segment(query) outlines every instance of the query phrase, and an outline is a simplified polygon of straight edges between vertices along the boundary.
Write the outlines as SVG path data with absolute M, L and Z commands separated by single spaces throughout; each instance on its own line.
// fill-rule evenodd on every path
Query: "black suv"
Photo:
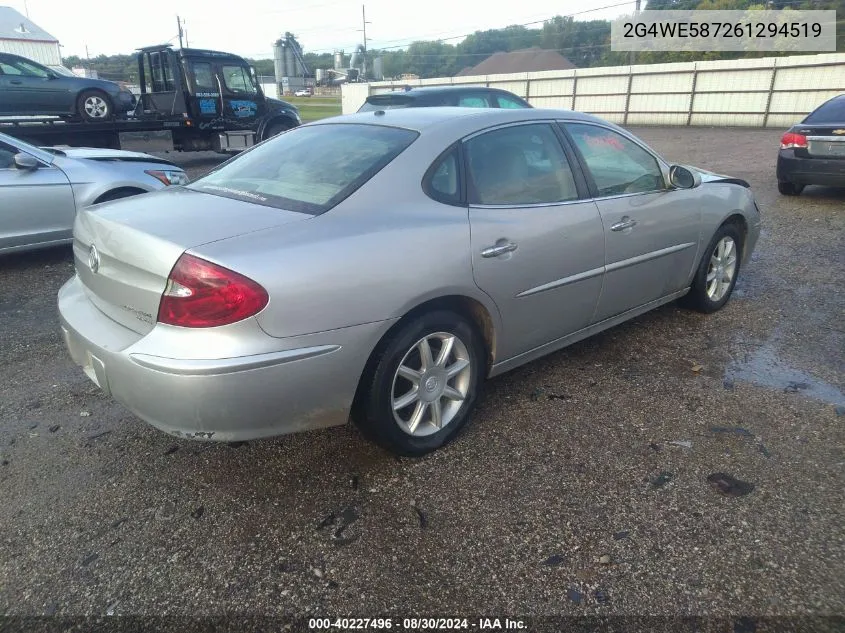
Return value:
M 433 86 L 412 88 L 407 87 L 403 90 L 369 96 L 357 112 L 362 112 L 412 107 L 434 107 L 441 106 L 520 109 L 532 107 L 528 102 L 512 93 L 501 89 L 471 86 Z

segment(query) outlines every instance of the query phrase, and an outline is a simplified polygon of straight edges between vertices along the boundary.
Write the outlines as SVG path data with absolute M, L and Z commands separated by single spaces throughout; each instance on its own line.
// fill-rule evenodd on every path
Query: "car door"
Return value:
M 562 125 L 571 139 L 581 161 L 604 224 L 606 262 L 605 278 L 595 317 L 596 321 L 601 321 L 674 293 L 685 288 L 696 259 L 699 239 L 701 207 L 699 201 L 700 191 L 695 189 L 684 190 L 668 187 L 663 164 L 653 153 L 631 138 L 603 125 L 583 122 L 567 122 Z
M 9 91 L 4 100 L 8 99 L 10 106 L 9 111 L 18 114 L 52 114 L 63 113 L 67 111 L 64 102 L 65 96 L 54 74 L 47 69 L 37 64 L 16 58 L 8 57 L 0 60 L 0 67 L 4 80 L 3 91 Z
M 503 329 L 498 348 L 501 361 L 541 346 L 585 327 L 590 323 L 600 294 L 604 262 L 604 240 L 601 220 L 596 204 L 589 199 L 583 176 L 571 160 L 552 122 L 533 122 L 504 126 L 477 134 L 465 140 L 462 148 L 467 176 L 473 271 L 477 285 L 493 299 L 502 315 Z
M 4 56 L 0 55 L 0 115 L 12 115 L 19 114 L 22 110 L 24 104 L 23 87 L 18 70 L 8 63 L 8 59 Z
M 74 198 L 69 181 L 62 171 L 43 161 L 39 161 L 39 168 L 32 170 L 23 170 L 15 167 L 14 156 L 20 151 L 13 146 L 0 141 L 0 237 L 0 251 L 17 247 L 70 239 L 76 210 Z

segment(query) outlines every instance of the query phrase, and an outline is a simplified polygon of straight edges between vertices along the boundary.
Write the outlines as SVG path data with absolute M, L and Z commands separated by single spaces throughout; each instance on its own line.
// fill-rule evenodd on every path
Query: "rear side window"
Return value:
M 524 109 L 528 106 L 515 98 L 504 95 L 496 95 L 496 100 L 499 108 L 508 109 Z
M 845 96 L 840 96 L 832 99 L 822 105 L 804 119 L 803 123 L 812 124 L 845 124 Z
M 436 160 L 425 177 L 424 188 L 429 196 L 438 201 L 448 204 L 455 204 L 461 201 L 461 188 L 459 168 L 459 156 L 458 147 L 456 146 Z
M 384 95 L 382 96 L 375 96 L 368 98 L 364 104 L 359 108 L 358 112 L 365 112 L 372 111 L 393 109 L 410 107 L 415 99 L 400 95 Z
M 458 100 L 457 106 L 461 107 L 465 107 L 486 108 L 490 107 L 488 100 L 484 95 L 462 95 Z
M 194 182 L 191 188 L 208 193 L 273 207 L 312 214 L 325 212 L 353 193 L 409 146 L 419 134 L 410 130 L 373 125 L 351 124 L 325 124 L 290 130 L 224 164 L 217 170 Z

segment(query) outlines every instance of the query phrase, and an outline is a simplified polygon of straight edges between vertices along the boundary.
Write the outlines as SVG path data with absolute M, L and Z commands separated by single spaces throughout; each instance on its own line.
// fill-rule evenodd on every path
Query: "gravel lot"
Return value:
M 755 189 L 766 222 L 756 255 L 742 273 L 734 298 L 722 312 L 707 317 L 670 305 L 490 382 L 476 417 L 457 442 L 426 459 L 397 459 L 364 441 L 352 426 L 235 446 L 185 442 L 156 431 L 98 392 L 64 352 L 55 306 L 56 291 L 73 272 L 69 248 L 0 260 L 0 500 L 0 612 L 7 615 L 199 614 L 416 616 L 559 615 L 832 616 L 845 614 L 845 407 L 844 384 L 845 190 L 810 188 L 798 199 L 778 196 L 773 166 L 780 131 L 644 128 L 633 130 L 669 158 L 748 179 Z M 723 472 L 754 486 L 739 496 L 721 494 L 707 478 Z M 195 177 L 220 161 L 217 156 L 189 155 L 179 159 Z

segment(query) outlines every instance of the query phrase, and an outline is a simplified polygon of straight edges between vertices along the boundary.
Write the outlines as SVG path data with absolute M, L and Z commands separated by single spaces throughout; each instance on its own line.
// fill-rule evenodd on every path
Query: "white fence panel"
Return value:
M 596 114 L 606 119 L 624 124 L 655 125 L 756 126 L 782 128 L 802 119 L 810 111 L 833 95 L 845 92 L 845 53 L 830 54 L 612 67 L 468 77 L 438 78 L 421 81 L 398 81 L 367 84 L 348 84 L 343 86 L 343 113 L 355 112 L 368 95 L 391 91 L 406 85 L 487 85 L 508 90 L 528 99 L 534 107 L 564 109 L 573 109 Z

